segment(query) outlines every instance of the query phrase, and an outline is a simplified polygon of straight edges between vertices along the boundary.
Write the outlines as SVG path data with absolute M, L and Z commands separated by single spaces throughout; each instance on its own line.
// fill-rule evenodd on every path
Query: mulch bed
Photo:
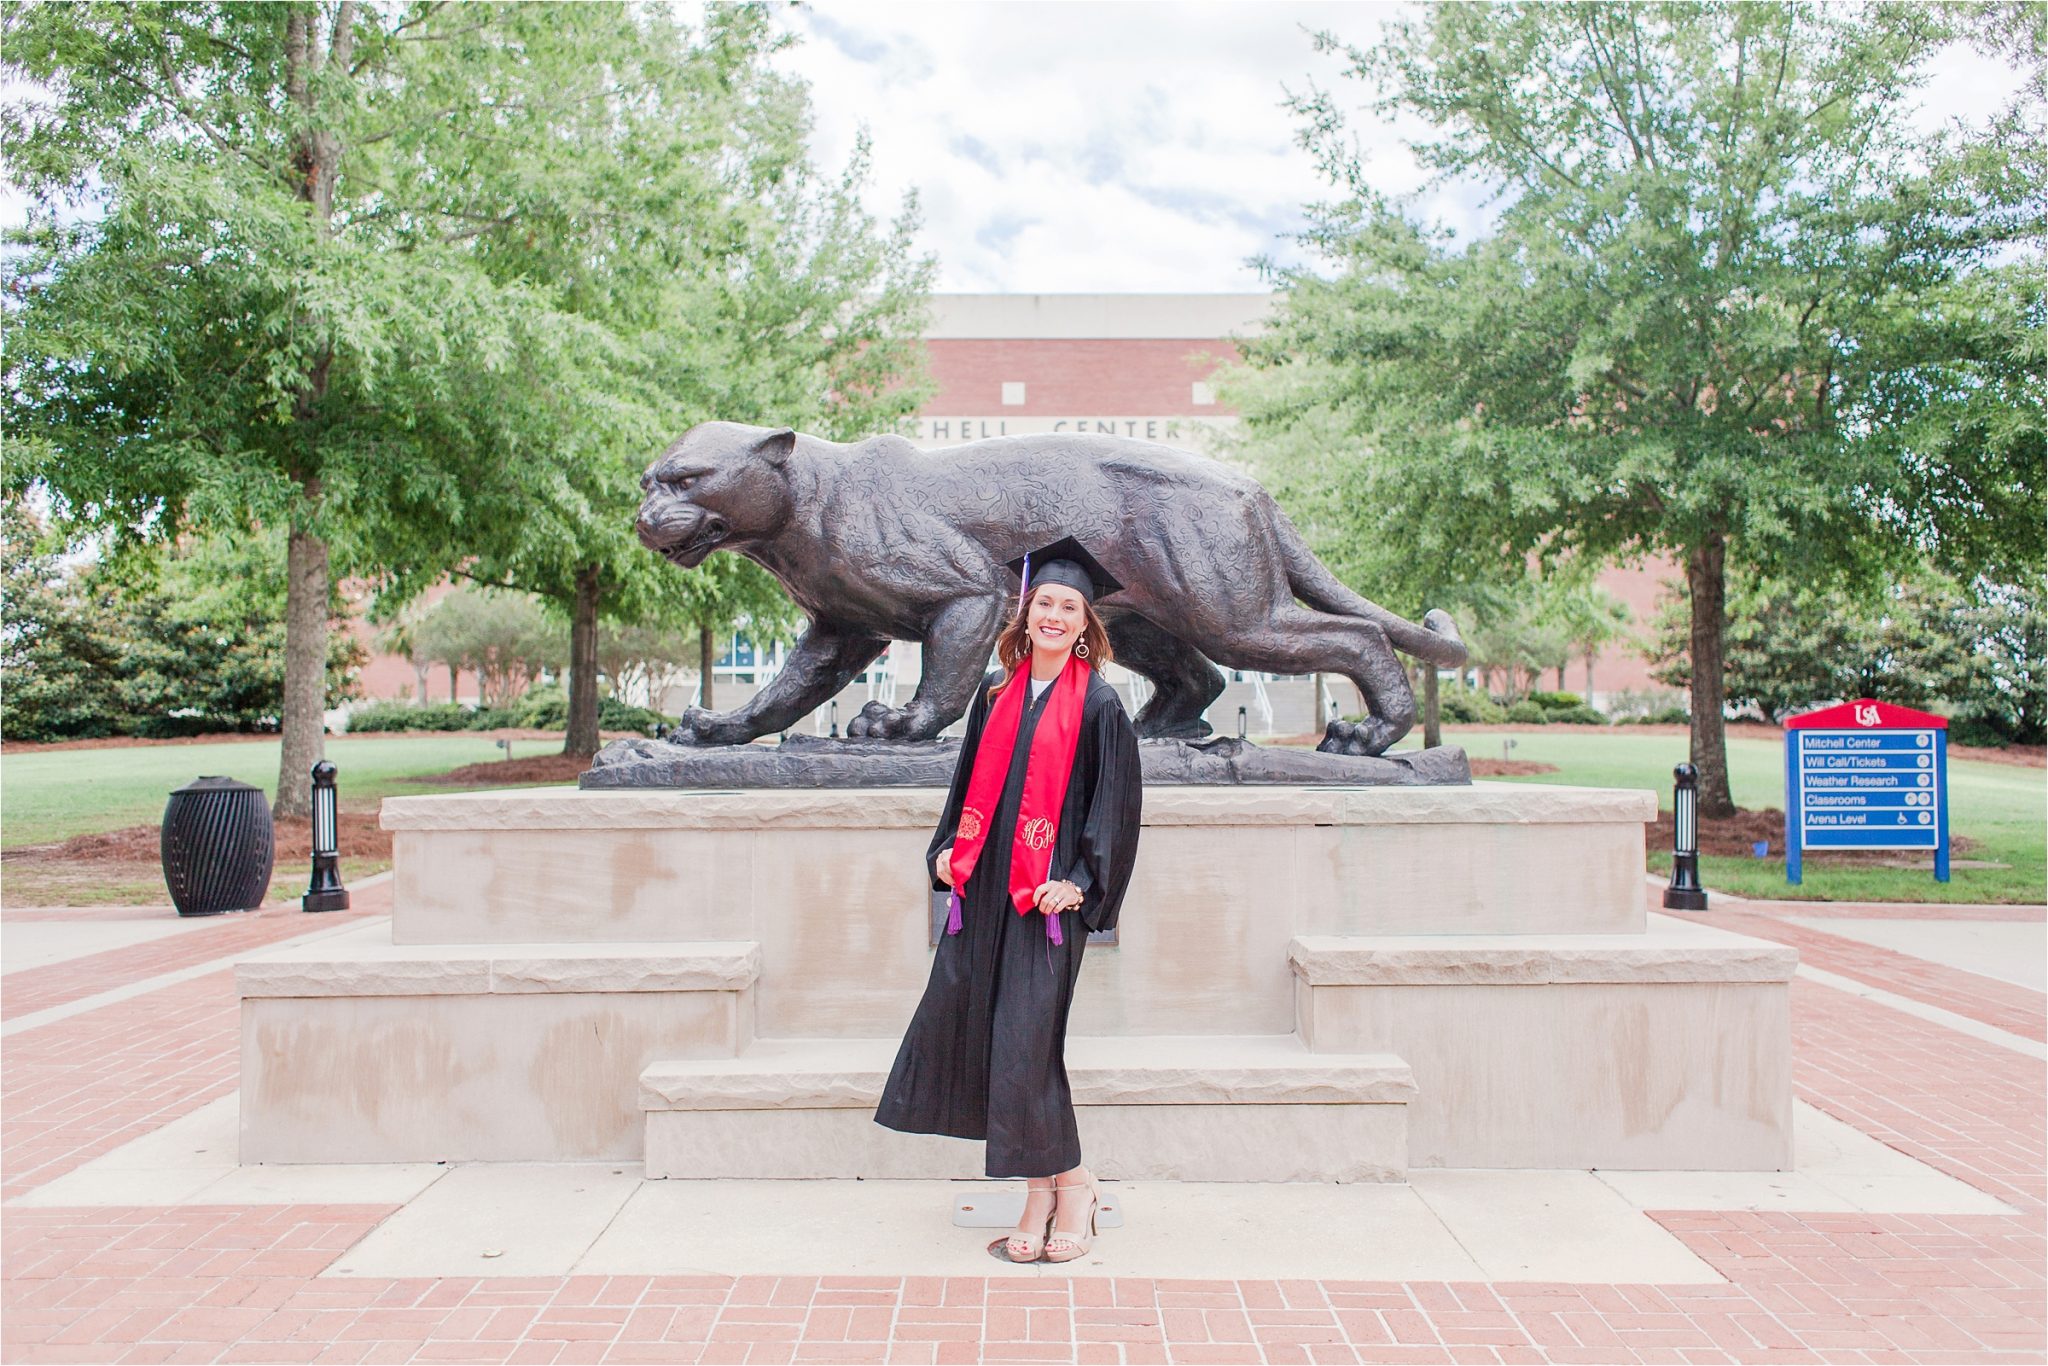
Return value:
M 170 738 L 109 737 L 46 742 L 5 741 L 4 748 L 7 752 L 31 753 L 53 751 L 110 749 L 267 742 L 276 743 L 279 737 L 275 732 L 256 733 L 229 732 Z M 561 742 L 562 731 L 525 728 L 501 728 L 485 730 L 328 733 L 331 738 L 446 738 L 467 737 Z M 636 732 L 605 733 L 607 739 Z
M 1531 760 L 1510 760 L 1483 758 L 1472 758 L 1468 757 L 1470 772 L 1475 778 L 1482 777 L 1521 776 L 1559 772 L 1557 765 Z
M 8 863 L 71 865 L 81 867 L 156 866 L 160 858 L 160 826 L 136 825 L 112 831 L 81 835 L 49 844 L 23 846 L 6 850 Z M 590 765 L 586 758 L 554 752 L 528 758 L 481 763 L 411 780 L 428 785 L 489 787 L 556 781 L 571 782 Z M 379 828 L 377 810 L 343 808 L 338 817 L 339 852 L 344 859 L 391 860 L 391 833 Z M 273 829 L 277 864 L 281 867 L 294 862 L 311 862 L 311 823 L 306 819 L 281 822 Z M 560 740 L 545 732 L 530 736 L 536 740 Z
M 22 846 L 5 851 L 7 862 L 76 864 L 80 865 L 156 865 L 160 858 L 160 828 L 155 825 L 138 825 L 107 832 L 81 835 L 50 844 Z M 391 859 L 391 834 L 379 828 L 376 811 L 341 811 L 338 822 L 339 853 L 346 859 Z M 311 824 L 308 819 L 283 822 L 273 830 L 277 865 L 293 862 L 311 863 Z
M 589 757 L 557 752 L 534 756 L 466 765 L 440 774 L 419 776 L 406 780 L 422 784 L 490 787 L 548 782 L 571 783 L 591 767 Z
M 1718 819 L 1703 817 L 1698 822 L 1701 854 L 1753 858 L 1755 843 L 1767 843 L 1767 857 L 1783 858 L 1785 854 L 1785 814 L 1780 810 L 1767 808 L 1762 810 L 1739 810 L 1734 817 Z M 1842 850 L 1808 851 L 1803 855 L 1807 859 L 1822 858 L 1835 863 L 1883 865 L 1898 860 L 1899 850 Z M 1665 810 L 1648 828 L 1646 836 L 1648 850 L 1670 850 L 1673 837 L 1673 814 Z M 1951 856 L 1960 856 L 1978 847 L 1978 841 L 1959 835 L 1950 836 Z
M 1455 723 L 1455 735 L 1446 737 L 1446 743 L 1457 744 L 1459 736 L 1500 733 L 1527 734 L 1534 730 L 1619 735 L 1689 736 L 1689 727 L 1675 724 L 1641 724 L 1517 723 L 1479 724 Z M 2032 768 L 2048 768 L 2048 747 L 2023 745 L 1983 747 L 1950 743 L 1949 757 Z M 1782 741 L 1784 733 L 1782 727 L 1758 722 L 1729 722 L 1726 729 L 1730 738 Z M 1313 748 L 1322 738 L 1321 733 L 1263 737 L 1257 743 Z M 1473 773 L 1479 777 L 1479 760 L 1474 760 Z

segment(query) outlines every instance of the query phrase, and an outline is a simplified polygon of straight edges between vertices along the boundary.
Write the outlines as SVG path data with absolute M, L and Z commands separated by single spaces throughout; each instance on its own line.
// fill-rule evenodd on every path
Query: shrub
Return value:
M 565 690 L 559 685 L 550 685 L 531 689 L 521 697 L 513 709 L 518 719 L 515 724 L 529 728 L 555 730 L 566 730 L 568 717 L 568 703 Z
M 1545 724 L 1552 719 L 1551 715 L 1533 701 L 1525 699 L 1516 703 L 1507 709 L 1505 716 L 1507 722 L 1518 724 Z
M 1953 744 L 2001 749 L 2012 743 L 2011 737 L 1993 720 L 1979 715 L 1951 717 L 1948 732 L 1949 741 Z
M 1439 719 L 1445 723 L 1466 724 L 1495 724 L 1505 720 L 1506 710 L 1481 693 L 1459 689 L 1442 690 L 1439 695 Z
M 479 731 L 503 728 L 517 728 L 522 724 L 516 709 L 480 706 L 470 713 L 466 728 Z
M 1552 709 L 1547 712 L 1548 719 L 1553 723 L 1564 724 L 1602 725 L 1609 724 L 1609 718 L 1597 709 L 1586 705 L 1573 707 Z
M 651 734 L 655 725 L 668 723 L 673 719 L 657 711 L 624 703 L 611 697 L 601 699 L 599 724 L 601 730 L 628 730 Z
M 144 738 L 160 739 L 181 738 L 218 732 L 220 724 L 208 716 L 188 710 L 182 713 L 163 712 L 139 714 L 130 718 L 126 728 L 128 733 Z M 276 730 L 274 724 L 267 729 Z
M 400 701 L 373 702 L 353 710 L 347 719 L 350 733 L 419 731 L 446 732 L 467 729 L 473 712 L 459 703 L 449 702 L 421 705 Z
M 1659 725 L 1666 724 L 1687 725 L 1690 721 L 1689 711 L 1681 707 L 1666 707 L 1639 715 L 1623 718 L 1621 724 Z
M 1585 706 L 1584 698 L 1577 693 L 1560 691 L 1538 691 L 1529 692 L 1526 699 L 1547 711 L 1567 711 Z
M 195 536 L 167 546 L 131 547 L 68 570 L 62 562 L 67 546 L 17 497 L 0 500 L 0 721 L 9 739 L 28 741 L 125 734 L 164 738 L 225 731 L 274 732 L 283 705 L 283 540 L 280 536 Z M 329 637 L 327 706 L 337 706 L 349 693 L 363 653 L 351 634 L 337 631 Z
M 401 701 L 375 701 L 350 709 L 346 725 L 348 733 L 400 731 L 415 729 L 412 713 L 418 708 L 413 704 Z
M 512 719 L 491 723 L 566 732 L 568 722 L 568 700 L 565 690 L 557 684 L 529 690 L 508 714 Z M 655 725 L 669 722 L 673 719 L 655 710 L 633 706 L 609 696 L 600 699 L 599 727 L 603 730 L 626 730 L 650 734 Z

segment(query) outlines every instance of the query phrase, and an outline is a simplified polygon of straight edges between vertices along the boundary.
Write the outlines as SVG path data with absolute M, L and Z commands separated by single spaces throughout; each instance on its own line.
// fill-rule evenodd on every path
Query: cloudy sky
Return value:
M 1336 82 L 1339 63 L 1314 53 L 1307 30 L 1328 27 L 1357 42 L 1371 37 L 1390 8 L 1366 4 L 914 3 L 829 1 L 783 10 L 782 21 L 803 39 L 784 64 L 811 80 L 817 121 L 814 154 L 827 166 L 843 160 L 863 124 L 873 137 L 877 208 L 916 186 L 926 222 L 925 242 L 940 258 L 940 288 L 949 291 L 1228 291 L 1260 288 L 1249 258 L 1261 253 L 1292 254 L 1287 238 L 1304 225 L 1301 206 L 1322 193 L 1308 156 L 1293 145 L 1294 121 L 1282 105 L 1287 91 Z M 1390 141 L 1389 180 L 1405 189 L 1420 183 L 1411 161 Z M 1462 218 L 1478 211 L 1468 203 L 1448 206 Z
M 821 0 L 781 10 L 780 21 L 802 40 L 783 63 L 811 81 L 817 122 L 813 155 L 827 169 L 842 165 L 863 125 L 872 136 L 875 174 L 871 206 L 886 218 L 906 188 L 919 190 L 925 223 L 923 243 L 940 258 L 940 290 L 1021 292 L 1230 291 L 1262 288 L 1250 259 L 1261 254 L 1298 259 L 1287 237 L 1303 225 L 1301 205 L 1325 194 L 1282 101 L 1311 82 L 1336 89 L 1355 107 L 1366 93 L 1357 81 L 1339 81 L 1339 62 L 1314 53 L 1307 31 L 1327 28 L 1353 44 L 1368 45 L 1396 5 L 1359 3 L 1108 3 L 1103 0 L 904 3 L 899 0 Z M 1926 94 L 1925 119 L 1988 114 L 2013 89 L 2012 72 L 1959 49 L 1939 64 Z M 1422 189 L 1423 178 L 1402 145 L 1402 131 L 1367 117 L 1357 121 L 1378 186 L 1397 195 Z M 1462 235 L 1485 229 L 1484 186 L 1431 188 L 1420 201 L 1422 212 Z

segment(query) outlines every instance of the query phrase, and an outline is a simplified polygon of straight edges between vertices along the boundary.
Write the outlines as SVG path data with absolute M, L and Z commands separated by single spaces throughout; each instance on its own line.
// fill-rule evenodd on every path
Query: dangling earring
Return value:
M 1089 650 L 1084 638 L 1076 643 L 1074 648 L 1076 656 L 1085 660 L 1088 656 Z

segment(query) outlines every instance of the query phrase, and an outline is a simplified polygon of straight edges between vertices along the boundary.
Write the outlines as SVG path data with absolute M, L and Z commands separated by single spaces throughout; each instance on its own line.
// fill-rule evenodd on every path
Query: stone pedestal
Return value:
M 1483 783 L 1464 788 L 1152 788 L 1118 944 L 1089 949 L 1069 1034 L 1084 1139 L 1108 1172 L 1207 1179 L 1384 1179 L 1409 1165 L 1771 1167 L 1790 1165 L 1786 950 L 1645 917 L 1641 868 L 1651 793 Z M 529 790 L 389 799 L 382 820 L 394 835 L 394 915 L 386 942 L 333 941 L 244 963 L 244 1158 L 266 1162 L 647 1157 L 651 1175 L 973 1175 L 978 1146 L 892 1134 L 870 1123 L 873 1098 L 930 970 L 929 888 L 922 861 L 944 794 L 900 789 L 738 792 Z M 837 1067 L 846 1081 L 820 1101 L 817 1078 Z

